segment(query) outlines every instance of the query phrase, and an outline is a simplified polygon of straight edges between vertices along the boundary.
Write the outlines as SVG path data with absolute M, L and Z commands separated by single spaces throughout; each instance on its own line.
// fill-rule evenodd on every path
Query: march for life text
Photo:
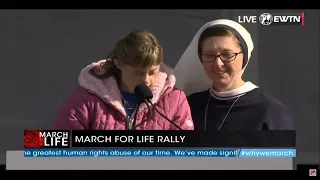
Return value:
M 185 136 L 155 136 L 151 135 L 137 136 L 130 136 L 132 135 L 127 136 L 123 135 L 118 135 L 120 136 L 75 136 L 75 143 L 183 143 L 185 139 Z

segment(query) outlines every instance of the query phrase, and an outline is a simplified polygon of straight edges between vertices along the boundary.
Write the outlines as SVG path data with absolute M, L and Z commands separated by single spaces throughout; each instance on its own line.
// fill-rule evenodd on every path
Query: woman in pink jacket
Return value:
M 189 104 L 183 91 L 175 88 L 175 77 L 172 69 L 162 63 L 163 59 L 163 50 L 155 36 L 148 32 L 142 31 L 134 31 L 124 38 L 117 42 L 115 49 L 110 53 L 107 59 L 90 64 L 81 71 L 78 79 L 79 84 L 60 110 L 55 125 L 55 129 L 76 130 L 129 130 L 133 129 L 138 130 L 193 130 L 194 126 L 191 116 Z M 153 95 L 151 101 L 155 108 L 168 118 L 172 123 L 162 116 L 153 108 L 151 110 L 151 119 L 149 116 L 149 111 L 146 103 L 142 103 L 134 93 L 134 89 L 139 84 L 145 84 L 150 88 Z M 136 120 L 134 122 L 135 111 L 137 110 Z

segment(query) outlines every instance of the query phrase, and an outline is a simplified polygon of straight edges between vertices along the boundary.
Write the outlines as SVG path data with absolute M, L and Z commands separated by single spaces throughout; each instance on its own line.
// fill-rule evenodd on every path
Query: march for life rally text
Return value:
M 129 136 L 122 135 L 118 136 L 75 136 L 75 143 L 183 143 L 185 139 L 185 136 L 155 136 L 151 135 L 139 136 Z

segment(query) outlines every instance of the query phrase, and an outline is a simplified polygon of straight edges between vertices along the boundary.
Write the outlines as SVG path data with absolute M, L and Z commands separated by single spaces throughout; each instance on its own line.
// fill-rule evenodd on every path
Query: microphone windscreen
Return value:
M 150 88 L 146 85 L 144 84 L 140 84 L 136 86 L 134 90 L 135 95 L 142 101 L 146 100 L 147 99 L 152 99 L 153 97 L 153 95 Z

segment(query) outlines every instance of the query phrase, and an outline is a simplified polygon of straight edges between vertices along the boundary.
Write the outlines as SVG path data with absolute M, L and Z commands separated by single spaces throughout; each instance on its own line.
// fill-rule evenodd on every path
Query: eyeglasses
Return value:
M 225 53 L 217 55 L 203 54 L 200 55 L 203 56 L 201 60 L 204 62 L 214 62 L 217 58 L 218 56 L 222 61 L 231 62 L 229 61 L 234 61 L 238 55 L 242 53 L 243 52 L 240 52 L 236 53 Z

